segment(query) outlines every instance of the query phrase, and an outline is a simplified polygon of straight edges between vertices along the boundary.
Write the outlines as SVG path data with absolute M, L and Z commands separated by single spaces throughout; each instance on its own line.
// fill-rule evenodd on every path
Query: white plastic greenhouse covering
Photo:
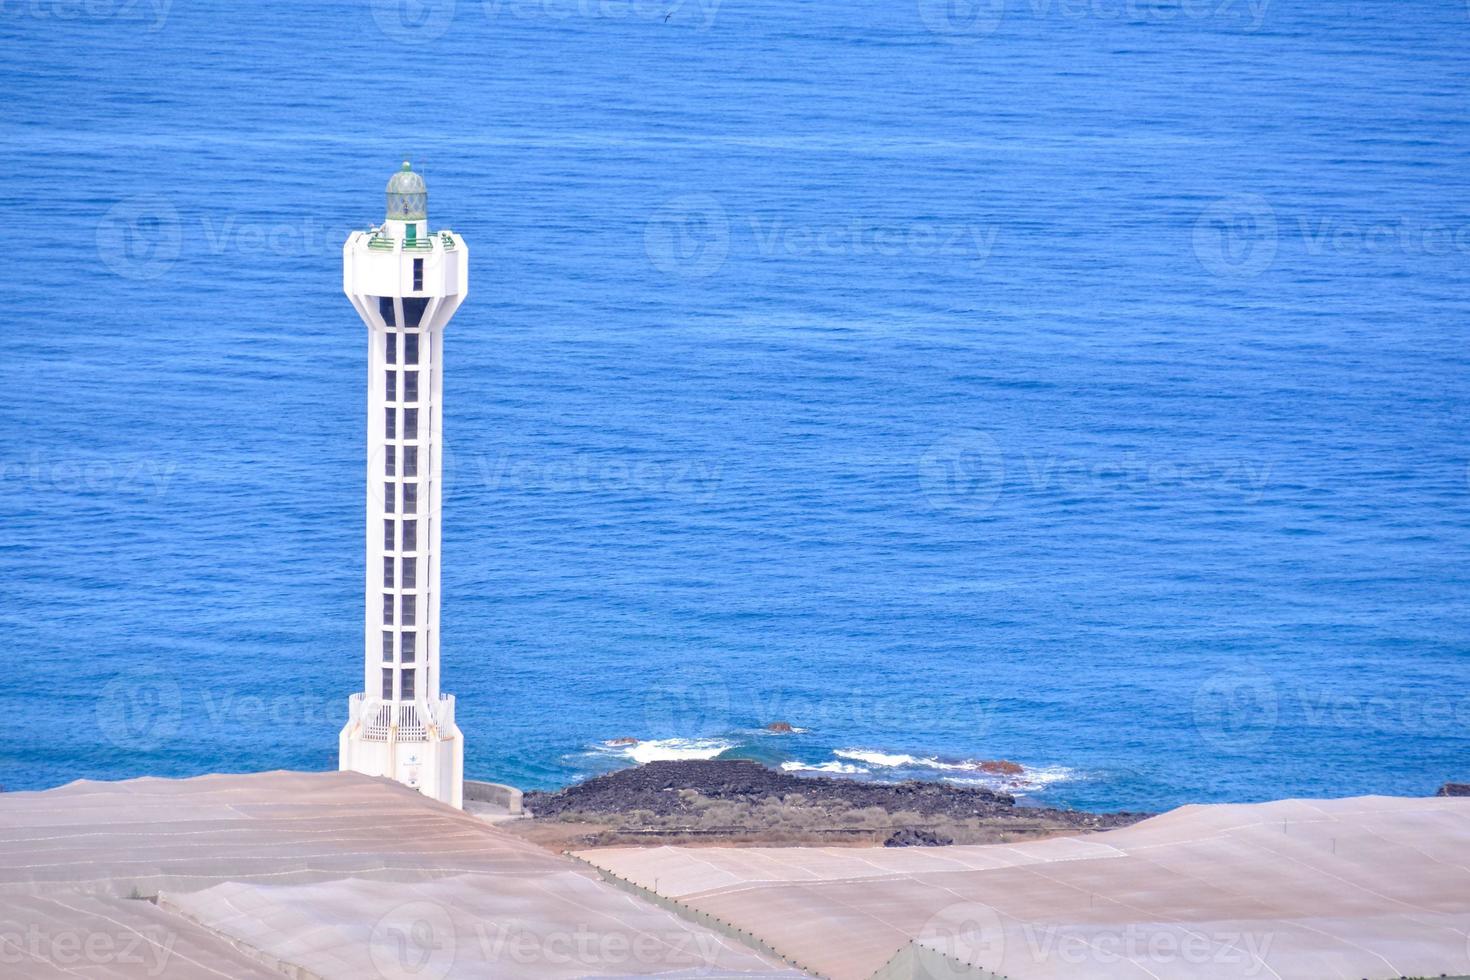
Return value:
M 1123 829 L 1079 839 L 1064 838 L 1024 844 L 925 848 L 618 848 L 582 852 L 577 856 L 631 884 L 663 897 L 686 914 L 706 916 L 721 929 L 746 931 L 792 963 L 834 980 L 940 978 L 1165 978 L 1187 980 L 1252 977 L 1315 980 L 1470 975 L 1470 798 L 1368 798 L 1186 807 Z
M 0 977 L 10 978 L 297 978 L 438 980 L 442 978 L 685 977 L 794 977 L 798 974 L 734 941 L 602 882 L 595 873 L 396 784 L 351 773 L 269 773 L 180 780 L 143 779 L 120 783 L 83 782 L 40 793 L 0 793 Z

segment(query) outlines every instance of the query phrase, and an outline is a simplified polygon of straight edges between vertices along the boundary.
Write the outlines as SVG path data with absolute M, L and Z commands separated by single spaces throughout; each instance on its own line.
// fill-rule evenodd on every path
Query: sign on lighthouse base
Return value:
M 408 738 L 401 737 L 397 727 L 391 724 L 393 712 L 390 705 L 365 703 L 360 695 L 354 695 L 350 703 L 351 718 L 339 737 L 340 769 L 391 778 L 437 800 L 462 809 L 463 765 L 463 738 L 453 719 L 453 697 L 447 697 L 441 704 L 445 716 L 428 726 L 404 733 Z

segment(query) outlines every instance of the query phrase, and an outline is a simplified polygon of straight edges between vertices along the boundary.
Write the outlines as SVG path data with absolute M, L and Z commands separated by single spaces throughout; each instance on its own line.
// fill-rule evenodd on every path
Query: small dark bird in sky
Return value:
M 666 14 L 665 21 L 663 22 L 667 23 L 672 15 L 672 11 L 670 11 L 670 12 Z

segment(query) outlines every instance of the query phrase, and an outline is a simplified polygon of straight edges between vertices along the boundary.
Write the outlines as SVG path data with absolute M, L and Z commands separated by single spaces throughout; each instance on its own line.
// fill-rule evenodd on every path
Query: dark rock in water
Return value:
M 1436 795 L 1446 797 L 1470 797 L 1470 784 L 1462 783 L 1446 783 L 1439 790 Z
M 884 841 L 883 847 L 938 846 L 943 846 L 953 844 L 952 838 L 920 828 L 903 827 L 896 831 Z
M 978 768 L 981 772 L 996 775 L 1006 775 L 1019 776 L 1025 772 L 1024 767 L 1017 763 L 1007 760 L 986 760 L 979 763 Z
M 790 734 L 794 732 L 794 727 L 788 722 L 782 721 L 778 721 L 765 726 L 764 730 L 768 732 L 782 734 Z
M 639 744 L 639 740 L 632 737 L 620 737 L 611 739 L 604 743 L 608 746 L 613 747 L 631 746 Z

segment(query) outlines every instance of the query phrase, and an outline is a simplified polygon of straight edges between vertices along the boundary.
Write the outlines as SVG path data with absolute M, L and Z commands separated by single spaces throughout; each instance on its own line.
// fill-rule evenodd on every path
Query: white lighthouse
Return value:
M 440 693 L 439 649 L 443 338 L 445 328 L 468 292 L 468 251 L 461 237 L 449 231 L 429 232 L 426 184 L 406 161 L 387 183 L 387 217 L 378 228 L 351 233 L 343 248 L 343 287 L 368 329 L 366 610 L 363 689 L 350 697 L 348 722 L 340 734 L 340 769 L 393 778 L 451 806 L 462 807 L 463 738 L 455 722 L 454 697 Z

